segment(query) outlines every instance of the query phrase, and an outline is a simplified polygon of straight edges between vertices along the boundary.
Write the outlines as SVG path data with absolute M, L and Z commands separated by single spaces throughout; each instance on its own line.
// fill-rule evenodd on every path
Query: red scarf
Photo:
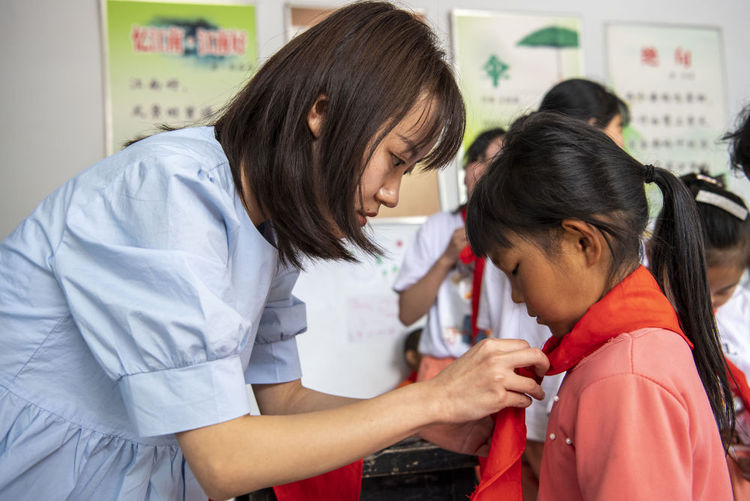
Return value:
M 569 333 L 561 337 L 552 337 L 545 344 L 543 350 L 548 356 L 550 363 L 548 374 L 557 374 L 568 370 L 616 336 L 643 328 L 660 328 L 679 333 L 692 349 L 692 344 L 682 332 L 676 313 L 647 268 L 640 266 L 612 289 L 600 300 L 590 307 Z M 523 409 L 507 408 L 498 413 L 486 467 L 480 483 L 472 496 L 471 501 L 503 500 L 508 501 L 522 501 L 520 458 L 524 450 L 526 433 Z
M 472 344 L 476 343 L 476 338 L 479 331 L 477 325 L 477 321 L 483 273 L 485 265 L 485 257 L 480 257 L 475 255 L 470 245 L 467 245 L 460 253 L 459 258 L 463 264 L 467 264 L 474 263 L 472 282 L 471 313 Z M 467 210 L 465 206 L 461 210 L 461 215 L 465 224 Z
M 278 501 L 358 501 L 360 497 L 363 463 L 362 459 L 341 468 L 310 478 L 291 483 L 272 487 Z

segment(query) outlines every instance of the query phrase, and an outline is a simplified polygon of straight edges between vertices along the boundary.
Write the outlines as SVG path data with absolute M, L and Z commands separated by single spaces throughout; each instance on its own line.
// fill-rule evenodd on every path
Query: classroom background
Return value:
M 3 64 L 0 97 L 3 120 L 0 138 L 0 238 L 5 238 L 45 195 L 107 154 L 105 118 L 105 55 L 100 0 L 3 0 L 0 4 L 0 60 Z M 316 389 L 349 396 L 369 397 L 394 387 L 404 378 L 406 369 L 401 354 L 403 338 L 412 327 L 401 326 L 397 318 L 397 295 L 390 290 L 404 252 L 425 216 L 417 213 L 380 218 L 372 224 L 372 230 L 387 253 L 380 259 L 364 259 L 360 264 L 308 263 L 294 293 L 308 304 L 308 332 L 298 338 L 305 384 Z M 455 11 L 578 17 L 581 46 L 580 75 L 609 86 L 613 72 L 607 57 L 606 27 L 614 22 L 718 29 L 720 44 L 716 57 L 723 102 L 718 104 L 724 122 L 722 130 L 730 130 L 740 109 L 750 103 L 750 66 L 745 53 L 750 44 L 750 3 L 745 0 L 719 0 L 712 2 L 665 0 L 660 1 L 634 0 L 627 2 L 583 0 L 525 2 L 520 0 L 413 0 L 396 2 L 420 13 L 439 35 L 448 53 L 454 56 Z M 255 41 L 259 64 L 286 42 L 290 23 L 289 4 L 274 0 L 257 0 L 253 2 L 233 2 L 255 6 Z M 437 187 L 434 211 L 455 209 L 463 199 L 459 160 L 433 176 Z M 742 178 L 729 177 L 729 187 L 750 201 L 750 182 Z M 294 6 L 316 8 L 341 6 L 345 1 L 296 0 Z M 637 93 L 629 95 L 617 88 L 613 89 L 627 100 L 638 99 Z M 204 1 L 199 3 L 231 3 Z

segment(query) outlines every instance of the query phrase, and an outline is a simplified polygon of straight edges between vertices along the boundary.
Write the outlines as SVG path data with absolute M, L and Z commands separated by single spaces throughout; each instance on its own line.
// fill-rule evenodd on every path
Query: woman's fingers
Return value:
M 513 364 L 514 369 L 520 368 L 529 367 L 540 377 L 547 373 L 549 366 L 549 361 L 546 355 L 539 349 L 530 347 L 526 341 L 518 339 L 493 339 L 492 338 L 481 341 L 486 344 L 487 349 L 493 350 L 499 353 L 511 354 L 507 352 L 512 352 Z
M 514 373 L 508 376 L 504 382 L 504 386 L 507 391 L 524 394 L 528 395 L 541 401 L 545 395 L 541 385 L 531 378 L 526 376 L 520 375 Z
M 514 407 L 525 408 L 530 406 L 532 402 L 531 398 L 525 394 L 509 391 L 506 395 L 504 402 L 503 408 L 508 407 Z
M 444 418 L 449 422 L 457 422 L 483 417 L 507 407 L 528 407 L 531 403 L 530 397 L 540 399 L 544 398 L 544 392 L 539 384 L 532 378 L 517 373 L 517 369 L 529 367 L 538 373 L 545 373 L 548 367 L 548 360 L 542 351 L 531 347 L 523 340 L 508 340 L 488 339 L 476 345 L 464 355 L 444 369 L 432 382 L 439 388 L 437 392 L 444 404 Z

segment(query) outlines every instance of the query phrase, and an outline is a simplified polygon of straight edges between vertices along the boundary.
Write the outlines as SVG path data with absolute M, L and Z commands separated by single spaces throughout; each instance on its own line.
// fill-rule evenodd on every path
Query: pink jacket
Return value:
M 553 405 L 548 426 L 540 479 L 538 501 L 598 500 L 648 501 L 685 500 L 732 501 L 732 493 L 727 465 L 718 430 L 706 395 L 696 370 L 690 349 L 683 339 L 671 331 L 649 328 L 618 335 L 583 360 L 567 374 Z

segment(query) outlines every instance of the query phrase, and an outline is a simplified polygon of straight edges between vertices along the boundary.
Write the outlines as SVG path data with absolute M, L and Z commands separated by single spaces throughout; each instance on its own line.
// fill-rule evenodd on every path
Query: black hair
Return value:
M 467 165 L 473 162 L 485 160 L 491 160 L 485 158 L 485 153 L 489 145 L 496 139 L 504 136 L 506 132 L 505 128 L 497 127 L 491 129 L 485 130 L 476 137 L 467 150 L 464 159 L 464 164 Z
M 750 180 L 750 104 L 737 116 L 737 129 L 722 136 L 722 139 L 730 142 L 730 159 L 732 167 L 737 170 L 743 170 L 746 176 Z
M 622 115 L 623 127 L 628 124 L 630 116 L 628 106 L 623 100 L 600 84 L 586 79 L 575 78 L 562 81 L 550 89 L 543 98 L 538 111 L 554 111 L 575 118 L 586 121 L 594 119 L 594 127 L 605 128 L 617 114 Z
M 423 328 L 419 327 L 409 332 L 404 341 L 404 351 L 405 355 L 408 351 L 412 350 L 416 352 L 418 351 L 418 347 Z
M 694 345 L 693 357 L 718 425 L 726 444 L 734 425 L 732 398 L 711 305 L 699 218 L 692 195 L 681 181 L 665 169 L 643 165 L 625 152 L 600 130 L 558 113 L 537 112 L 516 121 L 505 136 L 503 154 L 497 157 L 483 178 L 479 180 L 468 205 L 467 234 L 476 255 L 484 255 L 496 248 L 507 248 L 511 245 L 508 236 L 514 234 L 529 239 L 550 255 L 562 230 L 561 224 L 564 219 L 576 219 L 590 224 L 602 233 L 612 253 L 610 279 L 618 281 L 639 266 L 641 258 L 641 238 L 647 226 L 649 213 L 644 184 L 645 177 L 651 175 L 663 194 L 664 208 L 652 240 L 651 270 L 661 288 L 674 306 L 684 333 Z
M 413 14 L 385 2 L 358 2 L 339 9 L 286 44 L 263 65 L 215 123 L 216 136 L 227 155 L 234 179 L 242 196 L 242 186 L 249 186 L 265 216 L 271 219 L 281 260 L 301 268 L 301 257 L 355 261 L 350 244 L 369 254 L 379 254 L 381 250 L 360 225 L 354 207 L 362 195 L 358 187 L 365 166 L 380 142 L 425 95 L 430 99 L 430 110 L 420 122 L 415 150 L 437 143 L 422 161 L 422 168 L 431 169 L 445 165 L 455 157 L 462 141 L 465 122 L 464 104 L 451 69 L 434 33 Z M 327 100 L 320 136 L 314 137 L 307 124 L 308 113 L 322 95 Z
M 705 173 L 693 173 L 685 175 L 680 178 L 688 188 L 697 202 L 697 209 L 700 217 L 704 238 L 707 266 L 711 267 L 721 263 L 729 251 L 738 260 L 737 264 L 742 267 L 750 266 L 750 217 L 748 217 L 747 206 L 742 198 L 726 189 L 721 177 L 712 177 Z M 729 204 L 732 212 L 720 206 Z

